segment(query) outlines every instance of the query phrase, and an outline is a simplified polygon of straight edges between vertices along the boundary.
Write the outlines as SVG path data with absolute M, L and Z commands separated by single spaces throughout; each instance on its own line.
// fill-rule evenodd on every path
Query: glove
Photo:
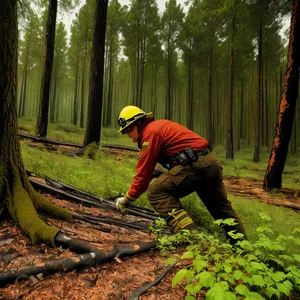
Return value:
M 124 196 L 125 197 L 120 197 L 116 198 L 116 208 L 119 210 L 123 213 L 126 211 L 127 205 L 130 201 L 131 202 L 135 201 L 135 199 L 129 197 L 127 192 Z
M 128 201 L 127 197 L 125 195 L 124 197 L 120 197 L 116 198 L 116 208 L 123 213 L 125 213 Z

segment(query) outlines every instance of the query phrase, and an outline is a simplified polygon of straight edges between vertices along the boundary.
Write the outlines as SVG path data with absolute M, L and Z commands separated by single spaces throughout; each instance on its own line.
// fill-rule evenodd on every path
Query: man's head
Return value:
M 152 117 L 152 113 L 147 113 L 135 106 L 131 105 L 124 107 L 121 111 L 118 118 L 118 123 L 120 126 L 119 132 L 123 134 L 127 133 L 126 134 L 131 138 L 133 142 L 137 142 L 138 140 L 139 130 L 144 119 L 149 118 L 147 117 Z

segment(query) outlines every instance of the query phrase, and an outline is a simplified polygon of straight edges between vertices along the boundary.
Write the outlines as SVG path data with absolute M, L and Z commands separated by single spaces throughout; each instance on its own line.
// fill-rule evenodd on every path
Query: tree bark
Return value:
M 31 240 L 33 244 L 39 241 L 44 242 L 49 245 L 55 246 L 55 237 L 59 231 L 59 229 L 48 226 L 39 217 L 37 210 L 50 213 L 53 215 L 72 221 L 72 212 L 56 206 L 45 199 L 41 198 L 33 189 L 26 174 L 21 156 L 20 145 L 18 140 L 17 131 L 16 97 L 17 89 L 17 68 L 18 64 L 17 51 L 17 0 L 2 0 L 0 6 L 0 30 L 1 34 L 0 41 L 0 214 L 8 213 L 13 220 Z
M 51 76 L 52 72 L 54 56 L 55 32 L 56 24 L 57 8 L 58 0 L 50 0 L 49 3 L 48 17 L 47 22 L 46 33 L 45 50 L 44 54 L 43 71 L 42 79 L 41 84 L 41 92 L 39 108 L 39 112 L 36 127 L 36 135 L 42 137 L 47 137 L 48 119 L 49 104 L 50 92 Z
M 300 61 L 300 0 L 294 0 L 293 3 L 292 16 L 290 30 L 289 44 L 287 69 L 285 75 L 283 95 L 282 95 L 277 118 L 276 129 L 269 161 L 264 180 L 263 187 L 265 189 L 280 189 L 282 185 L 282 175 L 284 168 L 288 150 L 288 147 L 291 135 L 298 93 Z
M 89 96 L 88 107 L 88 118 L 84 141 L 83 146 L 85 147 L 89 144 L 95 142 L 98 146 L 100 142 L 102 116 L 103 94 L 104 61 L 105 49 L 105 42 L 106 20 L 107 14 L 108 0 L 97 0 L 96 3 L 95 18 L 91 59 L 90 70 Z

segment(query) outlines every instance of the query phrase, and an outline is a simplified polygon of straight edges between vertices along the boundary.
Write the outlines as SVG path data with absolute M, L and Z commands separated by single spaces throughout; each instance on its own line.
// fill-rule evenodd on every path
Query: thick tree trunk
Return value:
M 103 78 L 104 72 L 105 38 L 106 23 L 108 0 L 97 0 L 96 5 L 94 27 L 93 40 L 90 69 L 89 97 L 88 106 L 88 118 L 84 141 L 83 147 L 85 147 L 89 144 L 95 142 L 98 146 L 100 142 L 101 128 L 102 115 L 103 93 Z
M 49 105 L 50 91 L 51 77 L 53 64 L 54 54 L 55 34 L 56 22 L 57 10 L 57 6 L 58 0 L 49 0 L 49 6 L 46 33 L 45 49 L 43 67 L 43 72 L 41 84 L 41 92 L 39 108 L 39 112 L 36 127 L 36 135 L 42 137 L 46 137 L 47 133 L 48 123 L 48 117 Z
M 26 174 L 21 156 L 20 145 L 18 140 L 17 131 L 16 97 L 17 87 L 17 67 L 18 63 L 17 54 L 17 0 L 2 0 L 0 7 L 0 69 L 0 207 L 1 213 L 8 212 L 11 217 L 18 226 L 22 229 L 25 234 L 31 238 L 32 244 L 41 241 L 47 243 L 48 245 L 55 246 L 55 237 L 60 230 L 46 225 L 40 218 L 36 210 L 47 212 L 64 218 L 68 220 L 72 220 L 72 216 L 71 212 L 53 205 L 48 201 L 40 197 L 34 190 L 30 183 Z
M 294 116 L 299 85 L 300 54 L 300 0 L 294 0 L 293 5 L 290 32 L 287 69 L 284 82 L 284 88 L 279 108 L 277 119 L 276 130 L 269 161 L 264 180 L 263 187 L 265 189 L 280 189 L 282 184 L 282 175 L 287 155 L 290 138 L 292 130 Z

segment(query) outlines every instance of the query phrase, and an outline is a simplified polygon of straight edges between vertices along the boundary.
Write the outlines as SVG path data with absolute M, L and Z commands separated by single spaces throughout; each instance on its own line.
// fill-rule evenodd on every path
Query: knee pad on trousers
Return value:
M 175 210 L 166 220 L 168 224 L 175 233 L 183 229 L 188 229 L 190 230 L 195 229 L 197 228 L 193 221 L 184 209 L 179 209 L 181 210 Z

